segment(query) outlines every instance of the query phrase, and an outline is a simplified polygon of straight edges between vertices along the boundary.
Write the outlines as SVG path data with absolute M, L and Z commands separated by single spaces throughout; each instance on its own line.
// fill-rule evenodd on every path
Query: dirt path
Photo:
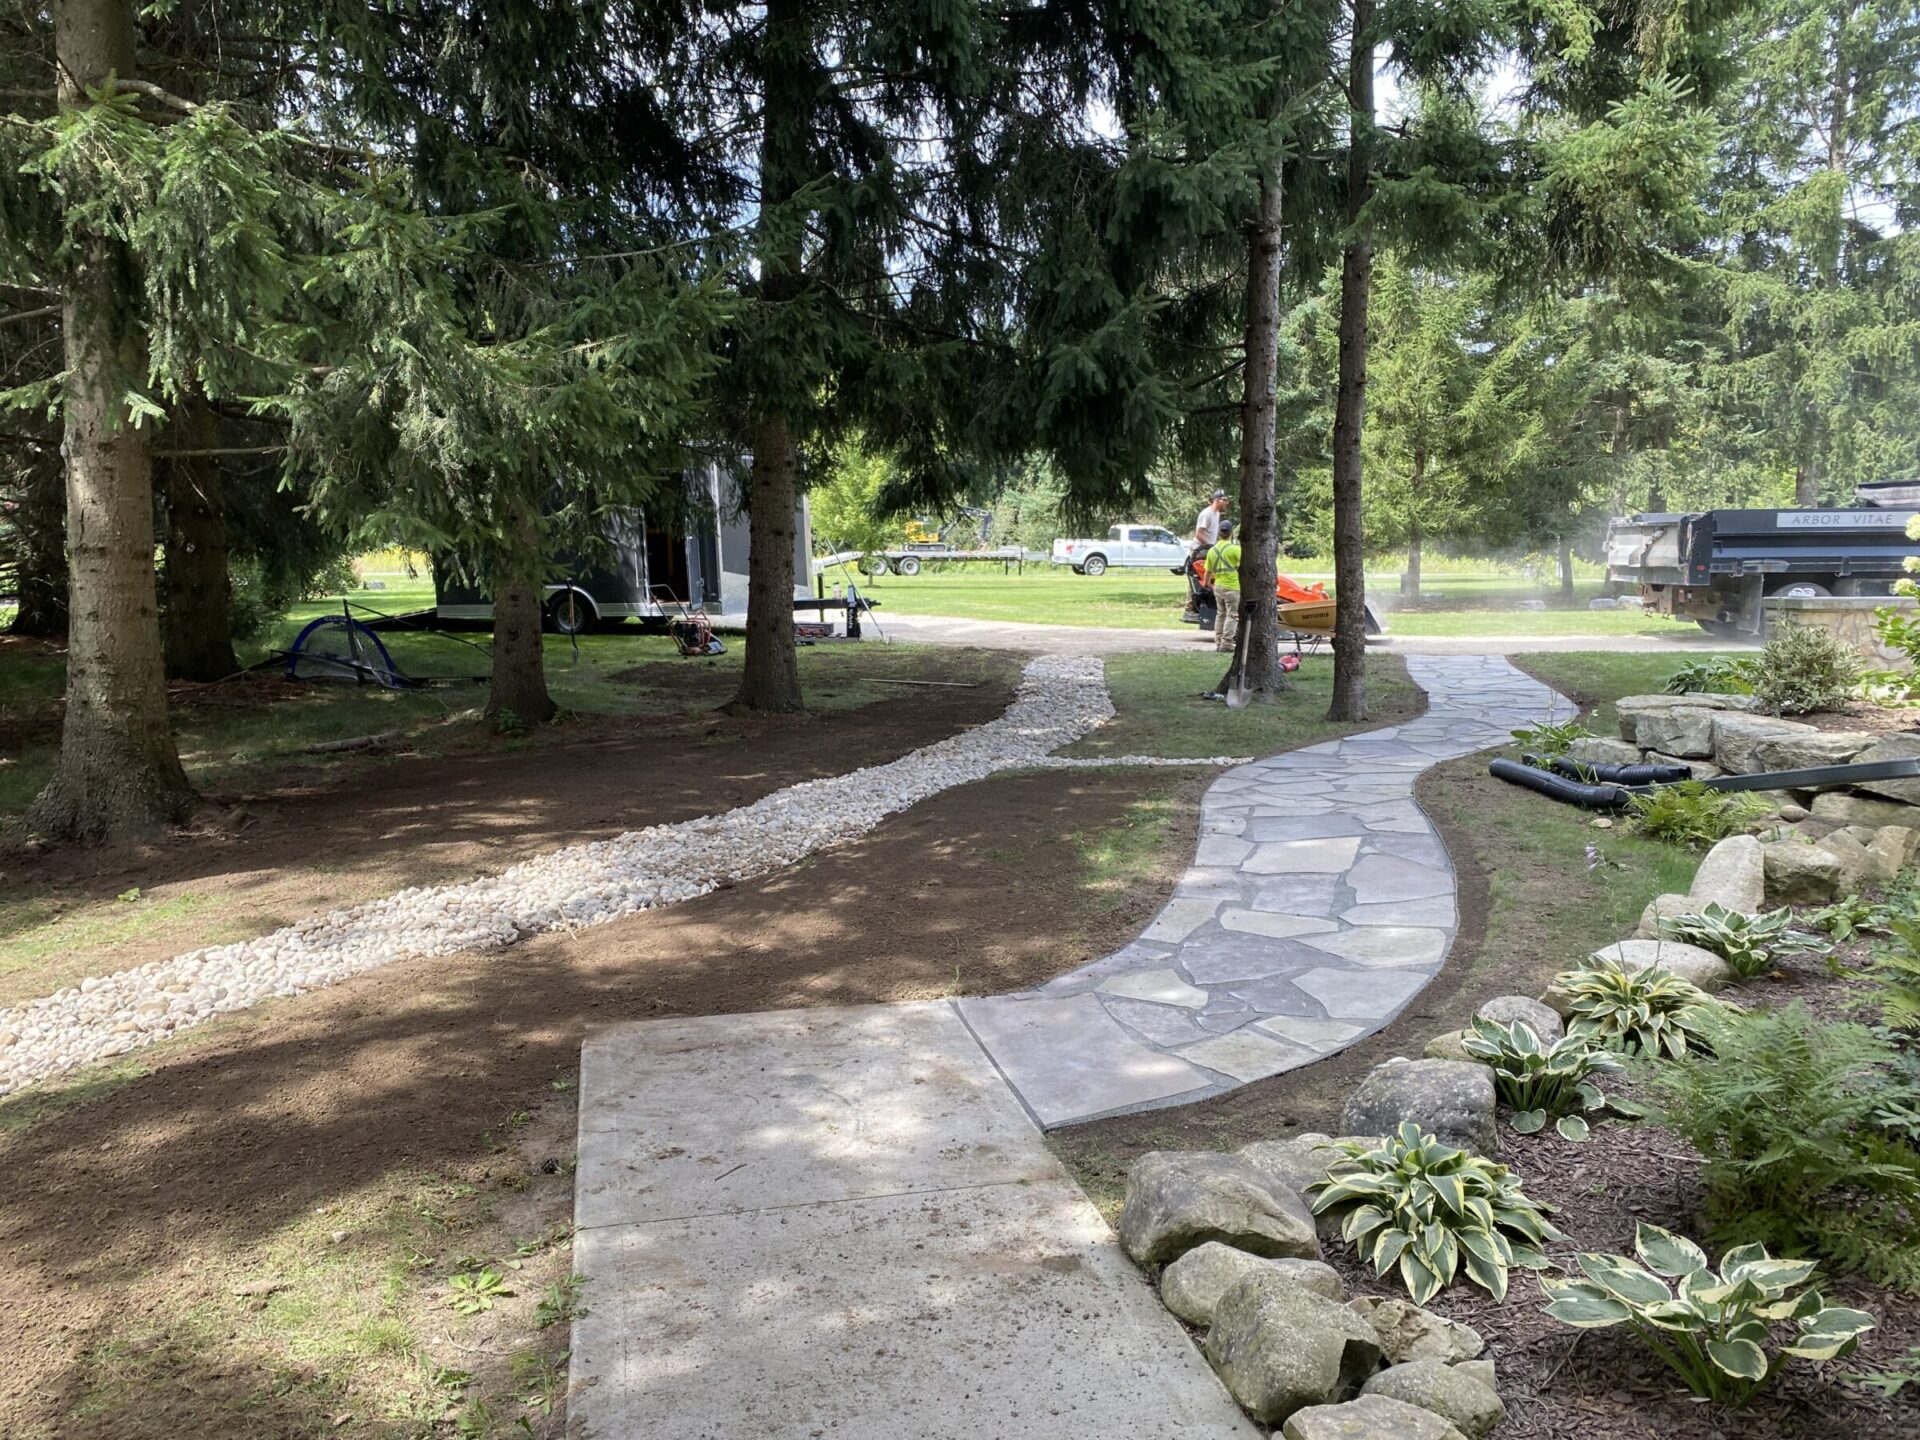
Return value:
M 181 1434 L 258 1440 L 258 1410 L 235 1399 L 268 1388 L 267 1369 L 237 1341 L 173 1359 L 162 1393 L 131 1409 L 85 1418 L 102 1345 L 224 1304 L 248 1257 L 282 1231 L 399 1171 L 486 1172 L 496 1131 L 572 1077 L 584 1028 L 612 1020 L 997 992 L 1030 985 L 1126 942 L 1153 913 L 1191 852 L 1201 775 L 1087 771 L 1013 775 L 959 788 L 889 820 L 862 840 L 761 880 L 574 936 L 546 936 L 492 955 L 403 962 L 299 1000 L 277 1003 L 144 1057 L 153 1070 L 0 1143 L 0 1343 L 11 1358 L 0 1387 L 0 1432 L 140 1439 Z M 1139 820 L 1142 798 L 1159 798 L 1155 833 L 1132 837 L 1147 866 L 1100 890 L 1090 853 Z M 726 782 L 743 788 L 812 772 L 777 775 L 765 747 Z M 674 804 L 675 783 L 655 766 L 657 792 Z M 525 835 L 562 819 L 521 817 Z M 607 800 L 604 824 L 635 812 Z M 930 702 L 953 728 L 954 701 Z
M 108 851 L 65 850 L 4 861 L 10 902 L 43 926 L 69 908 L 127 895 L 135 898 L 42 938 L 9 961 L 0 950 L 0 1006 L 44 994 L 87 975 L 131 968 L 205 945 L 266 933 L 301 918 L 414 886 L 464 881 L 561 846 L 728 810 L 785 786 L 891 760 L 1003 713 L 1018 677 L 1018 657 L 934 653 L 913 674 L 923 679 L 964 672 L 974 688 L 912 690 L 858 709 L 793 717 L 737 718 L 708 712 L 686 717 L 594 717 L 577 720 L 550 743 L 500 742 L 446 757 L 371 758 L 284 776 L 275 785 L 212 797 L 225 808 L 182 837 L 155 846 Z M 677 685 L 725 684 L 695 670 L 673 675 Z

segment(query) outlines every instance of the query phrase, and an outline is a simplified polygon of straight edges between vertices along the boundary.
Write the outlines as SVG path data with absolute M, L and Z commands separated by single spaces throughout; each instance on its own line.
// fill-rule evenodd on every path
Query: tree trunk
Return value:
M 63 409 L 71 592 L 67 695 L 59 760 L 53 778 L 31 806 L 29 826 L 61 838 L 110 839 L 133 836 L 185 818 L 195 804 L 168 726 L 154 564 L 153 479 L 149 435 L 132 424 L 122 397 L 146 385 L 146 344 L 135 306 L 141 290 L 129 256 L 105 236 L 83 235 L 64 282 L 62 322 L 66 375 Z M 69 110 L 92 104 L 85 91 L 133 74 L 135 26 L 127 0 L 61 0 L 53 7 L 60 105 Z
M 14 516 L 14 561 L 17 608 L 8 628 L 11 634 L 47 638 L 65 635 L 68 627 L 68 569 L 65 548 L 65 477 L 52 444 L 48 445 L 45 460 L 35 452 Z
M 794 523 L 798 489 L 798 456 L 792 420 L 775 400 L 761 395 L 755 404 L 749 526 L 749 584 L 746 646 L 740 688 L 728 709 L 792 713 L 803 708 L 793 623 Z M 809 83 L 807 20 L 804 0 L 767 0 L 762 44 L 764 87 L 760 173 L 762 235 L 771 235 L 770 210 L 789 203 L 806 182 L 812 99 Z M 761 305 L 769 310 L 793 302 L 804 284 L 797 226 L 781 251 L 762 255 Z
M 1250 602 L 1243 665 L 1243 683 L 1255 699 L 1270 701 L 1274 694 L 1292 687 L 1280 664 L 1276 593 L 1278 535 L 1275 462 L 1277 413 L 1276 390 L 1282 257 L 1283 157 L 1277 157 L 1261 189 L 1258 219 L 1249 234 L 1239 475 L 1241 601 Z
M 208 454 L 163 459 L 157 468 L 168 512 L 165 546 L 166 604 L 164 632 L 166 672 L 174 678 L 213 682 L 240 669 L 232 644 L 227 534 L 220 475 L 216 459 Z M 162 447 L 173 452 L 212 449 L 218 436 L 214 413 L 204 397 L 196 393 L 182 399 L 162 437 Z
M 730 708 L 761 712 L 798 712 L 803 706 L 794 633 L 794 519 L 797 502 L 797 457 L 785 416 L 770 412 L 762 416 L 754 428 L 749 521 L 749 584 L 746 645 L 740 688 Z
M 543 724 L 552 719 L 558 708 L 550 696 L 544 676 L 543 617 L 545 554 L 533 499 L 524 493 L 513 497 L 513 545 L 498 547 L 493 558 L 494 614 L 491 679 L 485 716 L 495 729 L 508 730 Z
M 1570 537 L 1560 536 L 1558 542 L 1558 567 L 1560 592 L 1562 600 L 1569 603 L 1574 599 L 1575 591 L 1572 551 Z
M 1399 592 L 1402 597 L 1417 600 L 1421 592 L 1422 579 L 1423 541 L 1417 520 L 1413 525 L 1408 543 L 1406 565 L 1401 576 Z
M 1333 641 L 1334 673 L 1329 720 L 1352 722 L 1367 717 L 1365 666 L 1365 541 L 1362 508 L 1362 440 L 1366 399 L 1367 319 L 1371 277 L 1371 244 L 1362 222 L 1371 187 L 1370 144 L 1374 113 L 1372 0 L 1353 0 L 1349 72 L 1350 130 L 1347 163 L 1349 237 L 1343 250 L 1338 331 L 1338 379 L 1332 444 L 1336 623 Z

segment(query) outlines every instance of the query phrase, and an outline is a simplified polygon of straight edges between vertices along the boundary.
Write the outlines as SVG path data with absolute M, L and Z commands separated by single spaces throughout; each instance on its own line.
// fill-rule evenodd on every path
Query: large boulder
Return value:
M 1414 1305 L 1411 1301 L 1388 1297 L 1362 1296 L 1349 1301 L 1349 1308 L 1366 1320 L 1379 1339 L 1383 1357 L 1390 1365 L 1427 1360 L 1450 1364 L 1478 1359 L 1485 1347 L 1484 1338 L 1472 1328 Z
M 1870 847 L 1882 856 L 1883 862 L 1891 864 L 1895 873 L 1913 863 L 1916 853 L 1920 848 L 1920 832 L 1902 825 L 1885 825 L 1877 828 Z
M 1650 751 L 1645 754 L 1646 763 L 1685 767 L 1687 778 L 1693 780 L 1704 780 L 1719 777 L 1723 772 L 1720 767 L 1704 759 L 1679 756 Z
M 1505 1026 L 1517 1020 L 1526 1022 L 1542 1040 L 1550 1043 L 1563 1037 L 1565 1033 L 1564 1023 L 1557 1013 L 1536 999 L 1518 995 L 1504 995 L 1488 1000 L 1476 1012 L 1476 1016 Z
M 1658 709 L 1646 709 L 1637 714 L 1633 743 L 1643 749 L 1673 757 L 1708 759 L 1714 755 L 1714 710 L 1696 705 L 1676 705 Z
M 1256 1273 L 1274 1273 L 1331 1301 L 1344 1299 L 1344 1285 L 1336 1271 L 1320 1261 L 1256 1256 L 1218 1242 L 1208 1242 L 1187 1252 L 1164 1269 L 1161 1276 L 1161 1298 L 1169 1311 L 1199 1328 L 1211 1325 L 1220 1300 L 1238 1281 Z
M 1687 895 L 1669 893 L 1658 896 L 1644 908 L 1635 934 L 1637 938 L 1659 938 L 1662 933 L 1659 926 L 1660 920 L 1697 913 L 1701 906 Z
M 1832 901 L 1839 891 L 1843 869 L 1842 860 L 1829 851 L 1799 839 L 1784 839 L 1762 843 L 1767 900 L 1770 905 L 1823 905 Z
M 1362 1395 L 1380 1395 L 1438 1414 L 1453 1424 L 1469 1440 L 1484 1440 L 1504 1419 L 1507 1411 L 1495 1392 L 1475 1378 L 1441 1362 L 1422 1360 L 1392 1366 L 1376 1375 L 1363 1386 Z
M 1469 1032 L 1464 1030 L 1453 1030 L 1437 1035 L 1428 1041 L 1423 1048 L 1423 1058 L 1457 1061 L 1468 1063 L 1482 1063 L 1464 1048 L 1463 1041 Z
M 1369 1150 L 1382 1143 L 1380 1136 L 1333 1137 L 1317 1132 L 1307 1132 L 1285 1139 L 1253 1142 L 1234 1153 L 1256 1166 L 1271 1181 L 1306 1199 L 1309 1187 L 1325 1179 L 1330 1169 L 1347 1161 L 1347 1155 L 1336 1147 L 1340 1143 L 1358 1140 Z M 1329 1214 L 1318 1218 L 1320 1234 L 1338 1234 L 1341 1220 Z
M 1870 732 L 1811 729 L 1811 733 L 1788 736 L 1761 742 L 1755 749 L 1756 769 L 1762 771 L 1781 771 L 1849 763 L 1874 744 L 1875 736 Z
M 1721 840 L 1710 849 L 1696 872 L 1688 893 L 1689 898 L 1702 910 L 1709 903 L 1716 903 L 1729 910 L 1752 914 L 1763 910 L 1765 902 L 1764 864 L 1758 840 L 1752 836 L 1738 835 Z
M 1380 1362 L 1380 1341 L 1366 1321 L 1353 1311 L 1276 1274 L 1253 1274 L 1240 1279 L 1219 1299 L 1203 1350 L 1233 1398 L 1257 1420 L 1272 1426 L 1305 1407 L 1327 1404 L 1351 1392 L 1372 1375 Z
M 1861 763 L 1920 757 L 1920 735 L 1890 735 L 1877 740 L 1852 758 Z M 1920 779 L 1893 779 L 1865 782 L 1860 788 L 1875 794 L 1911 805 L 1920 805 Z
M 1141 1265 L 1164 1264 L 1211 1240 L 1260 1256 L 1319 1259 L 1320 1249 L 1312 1215 L 1297 1194 L 1242 1157 L 1214 1152 L 1152 1152 L 1138 1160 L 1130 1171 L 1118 1230 L 1125 1249 Z
M 1294 1413 L 1279 1433 L 1283 1440 L 1466 1440 L 1461 1431 L 1449 1421 L 1434 1412 L 1380 1395 L 1367 1395 L 1348 1403 L 1314 1407 Z
M 1841 869 L 1837 884 L 1840 894 L 1856 894 L 1870 884 L 1893 878 L 1891 872 L 1881 873 L 1881 860 L 1845 828 L 1831 833 L 1817 842 L 1816 847 L 1834 856 L 1840 861 Z
M 1590 960 L 1594 966 L 1615 962 L 1628 971 L 1636 971 L 1658 966 L 1709 993 L 1725 988 L 1734 978 L 1734 973 L 1721 957 L 1701 947 L 1673 940 L 1657 939 L 1629 939 L 1612 944 L 1592 953 Z
M 1615 701 L 1615 710 L 1621 739 L 1648 748 L 1638 740 L 1638 720 L 1641 715 L 1650 712 L 1664 712 L 1679 708 L 1693 708 L 1708 711 L 1726 710 L 1745 711 L 1757 708 L 1758 702 L 1752 697 L 1697 692 L 1683 695 L 1662 694 L 1627 696 Z
M 1717 713 L 1712 720 L 1712 754 L 1715 762 L 1725 770 L 1735 773 L 1754 773 L 1769 768 L 1759 762 L 1758 751 L 1763 744 L 1787 740 L 1793 737 L 1818 734 L 1814 727 L 1781 718 L 1754 714 Z
M 1810 807 L 1813 817 L 1843 824 L 1863 824 L 1874 827 L 1891 824 L 1920 825 L 1920 811 L 1903 802 L 1846 792 L 1835 791 L 1816 794 Z
M 1482 1064 L 1428 1059 L 1413 1061 L 1395 1059 L 1375 1067 L 1348 1098 L 1342 1114 L 1342 1127 L 1351 1132 L 1390 1134 L 1409 1121 L 1446 1144 L 1491 1155 L 1497 1143 L 1494 1118 L 1495 1095 L 1491 1069 Z
M 1589 764 L 1628 765 L 1640 763 L 1641 755 L 1639 747 L 1621 740 L 1597 736 L 1580 738 L 1572 742 L 1567 752 L 1570 759 Z

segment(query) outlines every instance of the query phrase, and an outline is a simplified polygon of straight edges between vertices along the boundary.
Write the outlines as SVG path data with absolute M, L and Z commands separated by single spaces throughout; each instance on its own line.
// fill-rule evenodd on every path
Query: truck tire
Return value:
M 1786 598 L 1821 598 L 1830 596 L 1832 592 L 1829 587 L 1813 580 L 1790 579 L 1781 582 L 1767 591 L 1768 596 Z
M 886 557 L 876 554 L 870 554 L 862 557 L 860 564 L 861 570 L 870 577 L 876 578 L 886 575 L 890 569 Z
M 1081 566 L 1076 567 L 1082 574 L 1095 577 L 1102 575 L 1107 568 L 1107 561 L 1105 555 L 1093 554 L 1087 557 Z
M 898 560 L 896 567 L 900 575 L 909 577 L 917 575 L 921 569 L 921 563 L 918 557 L 911 555 L 906 555 Z
M 1736 622 L 1704 619 L 1697 619 L 1696 623 L 1706 634 L 1719 638 L 1735 639 L 1741 637 L 1744 633 Z

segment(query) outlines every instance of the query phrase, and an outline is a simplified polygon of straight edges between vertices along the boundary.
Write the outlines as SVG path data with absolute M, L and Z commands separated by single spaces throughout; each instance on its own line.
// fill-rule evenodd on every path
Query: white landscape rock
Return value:
M 1764 861 L 1759 840 L 1751 835 L 1737 835 L 1720 840 L 1708 852 L 1695 874 L 1688 895 L 1702 909 L 1707 903 L 1717 903 L 1726 909 L 1754 915 L 1765 907 Z
M 96 977 L 0 1012 L 0 1030 L 17 1038 L 0 1049 L 0 1096 L 49 1075 L 125 1053 L 222 1014 L 250 1007 L 268 998 L 298 994 L 404 959 L 500 948 L 537 933 L 588 928 L 683 900 L 793 864 L 813 852 L 858 838 L 887 817 L 947 789 L 1003 770 L 1039 766 L 1114 715 L 1098 658 L 1044 655 L 1027 664 L 1013 704 L 997 719 L 884 764 L 788 787 L 732 811 L 559 849 L 492 876 L 461 884 L 418 888 L 310 918 L 266 935 Z

